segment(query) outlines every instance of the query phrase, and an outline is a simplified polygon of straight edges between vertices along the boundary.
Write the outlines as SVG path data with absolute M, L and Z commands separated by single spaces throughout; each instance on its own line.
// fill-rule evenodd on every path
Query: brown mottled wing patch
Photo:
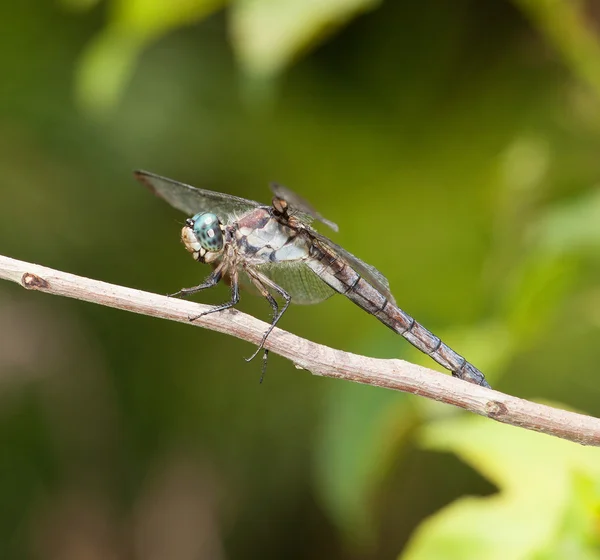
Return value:
M 333 231 L 337 232 L 339 228 L 335 223 L 325 218 L 307 201 L 299 195 L 284 186 L 277 183 L 271 183 L 270 187 L 274 195 L 286 201 L 293 213 L 296 211 L 317 220 L 331 228 Z
M 230 195 L 198 188 L 167 178 L 145 171 L 138 170 L 134 172 L 135 178 L 160 197 L 167 201 L 173 207 L 191 216 L 201 212 L 211 212 L 220 217 L 224 222 L 232 214 L 241 214 L 260 206 L 258 202 Z

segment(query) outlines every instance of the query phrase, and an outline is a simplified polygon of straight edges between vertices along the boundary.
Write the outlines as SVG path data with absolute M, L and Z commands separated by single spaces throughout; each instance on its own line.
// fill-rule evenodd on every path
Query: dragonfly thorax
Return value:
M 223 250 L 224 244 L 224 229 L 216 214 L 206 212 L 204 213 L 199 213 L 187 220 L 185 226 L 182 228 L 181 237 L 185 247 L 194 257 L 197 260 L 204 263 L 209 263 L 217 259 Z

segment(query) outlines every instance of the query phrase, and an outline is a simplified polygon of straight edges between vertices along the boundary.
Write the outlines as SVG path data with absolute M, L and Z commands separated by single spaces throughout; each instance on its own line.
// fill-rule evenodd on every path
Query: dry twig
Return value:
M 268 337 L 266 348 L 290 360 L 299 367 L 321 376 L 344 379 L 370 385 L 403 391 L 453 405 L 504 423 L 544 433 L 585 445 L 600 446 L 600 419 L 554 408 L 521 399 L 463 381 L 441 373 L 397 359 L 375 359 L 336 350 L 311 342 L 277 328 Z M 208 308 L 204 305 L 140 291 L 85 278 L 44 267 L 0 256 L 0 278 L 13 281 L 28 289 L 69 297 L 137 313 L 181 322 L 232 335 L 258 345 L 267 325 L 263 322 L 236 310 L 206 315 L 190 324 L 189 318 Z

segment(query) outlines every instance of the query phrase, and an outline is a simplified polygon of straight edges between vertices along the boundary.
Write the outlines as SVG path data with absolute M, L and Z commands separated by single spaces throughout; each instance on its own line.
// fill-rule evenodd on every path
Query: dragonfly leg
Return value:
M 168 297 L 187 297 L 205 289 L 213 287 L 221 280 L 222 276 L 222 267 L 217 267 L 211 274 L 203 283 L 193 287 L 189 288 L 184 288 L 175 293 L 169 295 Z
M 213 313 L 221 311 L 234 307 L 239 301 L 239 291 L 238 276 L 236 271 L 231 272 L 231 299 L 230 301 L 212 308 L 195 316 L 189 318 L 190 322 L 192 322 L 203 316 Z
M 245 269 L 254 285 L 258 288 L 260 292 L 270 303 L 274 314 L 271 324 L 264 334 L 256 351 L 245 361 L 250 361 L 255 358 L 262 349 L 269 335 L 272 331 L 289 306 L 292 298 L 285 290 L 273 282 L 265 276 L 253 270 Z M 285 302 L 282 308 L 280 309 L 274 297 L 269 292 L 267 287 L 271 288 L 281 296 Z M 263 376 L 266 363 L 268 352 L 265 348 L 263 358 Z

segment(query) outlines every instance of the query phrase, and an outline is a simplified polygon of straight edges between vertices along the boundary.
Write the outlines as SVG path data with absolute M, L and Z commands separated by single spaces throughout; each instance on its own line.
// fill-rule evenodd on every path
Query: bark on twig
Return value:
M 268 337 L 266 348 L 290 360 L 299 367 L 321 376 L 344 379 L 370 385 L 403 391 L 459 407 L 504 423 L 544 433 L 585 445 L 600 446 L 600 419 L 539 404 L 475 385 L 423 367 L 397 359 L 375 359 L 336 350 L 311 342 L 277 328 Z M 236 310 L 207 315 L 191 323 L 188 318 L 206 310 L 208 306 L 123 287 L 0 256 L 0 278 L 18 283 L 25 288 L 68 297 L 141 314 L 177 321 L 227 334 L 258 344 L 268 324 Z

